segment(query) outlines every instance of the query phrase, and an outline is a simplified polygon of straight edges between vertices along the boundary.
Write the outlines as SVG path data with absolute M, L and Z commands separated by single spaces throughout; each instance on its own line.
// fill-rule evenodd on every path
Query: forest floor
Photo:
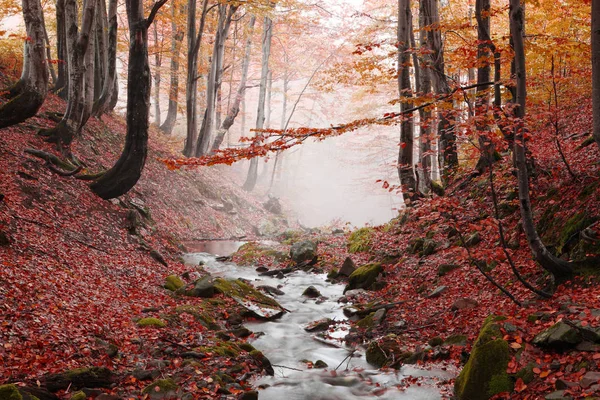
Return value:
M 50 95 L 39 117 L 3 131 L 0 146 L 0 384 L 13 383 L 41 399 L 74 398 L 77 390 L 89 385 L 91 374 L 102 389 L 87 390 L 86 395 L 104 399 L 153 398 L 166 393 L 188 398 L 235 398 L 251 390 L 251 378 L 268 370 L 268 364 L 233 327 L 239 322 L 240 309 L 233 301 L 221 295 L 208 299 L 176 295 L 164 288 L 166 277 L 176 275 L 192 279 L 203 274 L 203 269 L 181 263 L 182 240 L 239 237 L 270 229 L 273 233 L 287 229 L 285 218 L 266 212 L 261 202 L 239 189 L 237 180 L 218 167 L 187 171 L 168 171 L 158 159 L 176 154 L 178 143 L 151 130 L 149 162 L 137 187 L 117 201 L 103 201 L 94 195 L 83 180 L 55 175 L 41 160 L 23 153 L 27 147 L 51 152 L 55 150 L 34 133 L 38 127 L 52 126 L 46 112 L 62 112 L 65 103 Z M 588 371 L 598 371 L 600 353 L 597 345 L 559 352 L 530 345 L 535 335 L 562 319 L 592 327 L 600 326 L 600 301 L 597 271 L 592 267 L 557 288 L 551 299 L 541 299 L 518 283 L 507 261 L 507 252 L 525 278 L 539 289 L 548 285 L 548 277 L 533 260 L 519 225 L 519 206 L 514 191 L 516 182 L 506 157 L 493 168 L 501 218 L 496 219 L 487 174 L 466 180 L 469 171 L 458 171 L 443 196 L 423 200 L 385 225 L 339 234 L 291 231 L 280 237 L 285 252 L 293 241 L 311 239 L 319 242 L 317 271 L 337 270 L 349 255 L 357 266 L 380 261 L 384 268 L 379 289 L 361 294 L 360 302 L 394 303 L 381 324 L 355 329 L 353 340 L 367 342 L 393 333 L 404 350 L 419 354 L 417 364 L 444 368 L 444 363 L 462 366 L 485 318 L 492 314 L 506 316 L 503 334 L 513 352 L 508 372 L 531 371 L 515 380 L 514 391 L 498 398 L 538 398 L 564 384 L 573 398 L 583 398 L 592 393 L 579 383 Z M 536 158 L 537 171 L 532 186 L 533 207 L 540 232 L 553 251 L 568 259 L 597 255 L 598 249 L 581 239 L 580 232 L 599 220 L 599 167 L 595 145 L 582 146 L 590 121 L 584 120 L 563 147 L 577 178 L 570 178 L 557 152 L 549 152 L 554 139 L 549 133 L 533 137 L 530 146 Z M 91 119 L 72 151 L 94 172 L 110 167 L 118 157 L 124 139 L 124 119 L 108 115 L 101 121 Z M 266 251 L 251 260 L 259 265 L 280 268 L 290 265 Z M 476 267 L 476 263 L 522 303 L 518 306 L 491 284 Z M 428 345 L 453 337 L 459 344 L 442 344 L 444 360 L 435 359 Z M 497 220 L 502 222 L 509 248 L 505 254 L 499 241 Z M 450 394 L 452 382 L 447 381 L 439 389 Z

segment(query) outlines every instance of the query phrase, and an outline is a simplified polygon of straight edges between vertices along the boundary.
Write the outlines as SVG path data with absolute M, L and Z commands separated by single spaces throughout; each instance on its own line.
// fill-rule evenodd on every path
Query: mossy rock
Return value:
M 366 252 L 371 250 L 372 246 L 373 237 L 374 229 L 369 227 L 364 227 L 355 231 L 349 236 L 348 241 L 348 251 L 351 253 Z
M 519 370 L 514 376 L 515 380 L 520 379 L 526 384 L 528 384 L 534 380 L 536 376 L 532 369 L 536 367 L 536 363 L 530 362 L 524 367 Z
M 185 283 L 183 281 L 179 276 L 175 275 L 170 275 L 166 277 L 165 281 L 164 288 L 170 291 L 174 292 L 183 287 L 184 287 Z
M 238 356 L 242 350 L 237 344 L 228 342 L 229 343 L 219 343 L 214 346 L 203 346 L 198 348 L 199 352 L 206 353 L 214 353 L 220 356 L 234 358 Z
M 428 256 L 434 254 L 438 246 L 438 243 L 431 239 L 425 239 L 423 243 L 423 248 L 421 254 L 422 257 Z
M 178 315 L 183 313 L 187 313 L 191 315 L 204 326 L 210 330 L 216 331 L 221 329 L 220 325 L 216 321 L 209 313 L 199 306 L 195 305 L 183 305 L 175 308 L 175 311 Z
M 479 232 L 476 232 L 472 234 L 465 240 L 464 245 L 466 247 L 471 247 L 476 245 L 480 243 L 481 241 L 481 237 Z
M 586 228 L 594 223 L 598 219 L 588 216 L 586 212 L 581 212 L 574 215 L 570 218 L 566 222 L 562 228 L 560 236 L 556 248 L 557 254 L 562 254 L 569 248 L 571 248 L 573 243 L 579 240 L 579 233 Z
M 219 278 L 215 280 L 214 286 L 217 291 L 235 300 L 256 317 L 270 319 L 276 318 L 282 315 L 284 310 L 275 299 L 268 296 L 240 280 L 230 280 Z
M 507 341 L 502 339 L 502 333 L 498 322 L 506 318 L 492 315 L 485 320 L 485 321 L 478 337 L 474 344 L 468 361 L 455 381 L 454 392 L 457 400 L 486 400 L 498 393 L 513 391 L 513 383 L 506 371 L 510 357 L 510 349 Z
M 448 337 L 445 339 L 443 344 L 446 345 L 466 346 L 467 341 L 467 337 L 466 335 L 462 335 L 456 334 L 458 335 L 452 335 Z
M 66 371 L 62 373 L 45 375 L 42 380 L 44 385 L 48 391 L 53 392 L 70 388 L 77 390 L 84 387 L 93 388 L 105 388 L 109 387 L 114 383 L 116 378 L 113 372 L 107 368 L 103 367 L 92 367 L 88 368 L 79 368 Z
M 456 264 L 442 264 L 438 266 L 438 276 L 444 276 L 450 272 L 459 268 L 460 268 L 460 266 Z
M 17 386 L 13 384 L 7 384 L 5 385 L 0 385 L 0 399 L 5 400 L 23 400 L 23 398 L 19 391 Z
M 374 318 L 375 312 L 373 312 L 368 315 L 362 319 L 356 322 L 356 326 L 357 326 L 363 329 L 367 329 L 369 330 L 373 328 L 374 326 Z
M 175 397 L 177 392 L 179 388 L 177 384 L 171 379 L 161 379 L 154 382 L 143 389 L 142 393 L 148 395 L 152 399 L 162 399 L 171 398 Z
M 86 395 L 83 391 L 77 391 L 71 395 L 70 400 L 86 400 L 87 396 Z
M 428 344 L 432 347 L 440 346 L 444 344 L 444 339 L 443 339 L 440 337 L 433 337 L 435 338 L 431 338 L 428 342 Z
M 241 246 L 234 254 L 235 257 L 241 265 L 253 265 L 262 257 L 269 257 L 278 262 L 282 262 L 288 259 L 287 254 L 268 247 L 265 247 L 256 242 L 248 242 Z
M 539 346 L 552 348 L 558 350 L 563 350 L 574 347 L 583 340 L 578 329 L 571 326 L 561 321 L 536 335 L 532 341 L 532 344 Z
M 162 328 L 167 326 L 166 322 L 160 319 L 151 317 L 147 317 L 149 318 L 143 318 L 137 321 L 137 325 L 141 327 L 151 327 Z
M 396 339 L 395 335 L 389 335 L 378 341 L 376 340 L 369 343 L 366 352 L 366 361 L 370 364 L 378 368 L 381 368 L 385 366 L 390 366 L 396 368 L 400 368 L 400 363 L 396 362 L 392 365 L 388 365 L 390 361 L 395 360 L 401 361 L 396 356 L 403 354 Z
M 349 290 L 358 289 L 360 288 L 365 289 L 369 289 L 373 284 L 376 280 L 379 275 L 382 271 L 382 267 L 380 263 L 374 263 L 362 266 L 354 271 L 348 278 L 348 285 L 344 288 L 344 293 Z
M 412 254 L 416 254 L 422 251 L 424 246 L 425 240 L 424 238 L 414 238 L 409 241 L 409 245 L 406 251 Z
M 433 193 L 441 197 L 445 195 L 445 191 L 444 187 L 440 184 L 434 181 L 431 181 L 431 188 Z
M 287 230 L 281 235 L 282 241 L 282 243 L 287 245 L 291 245 L 300 240 L 302 236 L 302 232 L 301 231 L 291 230 Z
M 322 360 L 317 360 L 313 365 L 314 368 L 316 369 L 320 369 L 327 368 L 328 366 L 328 364 Z
M 243 342 L 239 344 L 239 348 L 249 353 L 256 350 L 256 348 L 254 348 L 254 346 L 249 343 L 245 342 Z

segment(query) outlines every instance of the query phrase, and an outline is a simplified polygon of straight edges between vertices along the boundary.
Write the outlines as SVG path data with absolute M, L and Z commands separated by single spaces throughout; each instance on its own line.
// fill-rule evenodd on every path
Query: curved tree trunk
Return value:
M 92 113 L 96 116 L 100 116 L 112 110 L 115 106 L 118 99 L 118 87 L 116 67 L 117 32 L 118 25 L 117 16 L 117 0 L 109 0 L 109 6 L 107 19 L 108 27 L 108 34 L 105 38 L 108 42 L 108 47 L 106 53 L 107 57 L 106 72 L 102 87 L 101 93 L 98 99 L 94 104 Z
M 65 15 L 69 61 L 69 98 L 65 114 L 62 119 L 55 128 L 40 130 L 40 135 L 47 137 L 47 141 L 55 143 L 62 152 L 70 154 L 70 146 L 74 138 L 80 131 L 83 126 L 85 86 L 84 82 L 85 68 L 85 58 L 89 43 L 94 20 L 95 2 L 91 0 L 85 0 L 84 5 L 81 29 L 78 33 L 77 18 L 77 0 L 65 0 Z
M 143 20 L 143 0 L 126 0 L 126 4 L 130 34 L 127 95 L 127 133 L 124 149 L 116 164 L 100 178 L 91 185 L 91 190 L 103 199 L 111 199 L 127 193 L 138 181 L 145 164 L 147 153 L 151 83 L 151 77 L 148 59 L 148 28 L 153 19 Z M 155 4 L 150 15 L 152 17 L 167 0 L 163 0 Z
M 412 101 L 408 100 L 412 95 L 410 79 L 410 55 L 409 51 L 410 35 L 410 28 L 412 19 L 412 15 L 410 5 L 410 0 L 398 0 L 398 29 L 397 33 L 398 47 L 398 82 L 399 94 L 403 99 L 401 102 L 401 113 L 412 108 Z M 398 169 L 399 177 L 405 203 L 409 205 L 416 195 L 416 181 L 413 169 L 413 143 L 414 127 L 412 115 L 404 115 L 401 125 L 401 134 L 398 161 Z
M 31 39 L 25 47 L 23 74 L 17 85 L 18 91 L 13 93 L 9 101 L 0 108 L 0 129 L 17 124 L 35 115 L 45 100 L 48 89 L 48 71 L 45 53 L 45 40 L 43 24 L 42 6 L 39 0 L 22 0 L 22 10 L 26 27 L 27 35 Z
M 524 11 L 519 0 L 510 0 L 510 29 L 513 42 L 515 57 L 516 89 L 516 98 L 517 106 L 515 110 L 515 117 L 520 121 L 515 128 L 515 134 L 514 149 L 516 161 L 518 180 L 518 189 L 523 229 L 526 235 L 533 257 L 545 269 L 560 281 L 570 276 L 574 272 L 571 264 L 552 255 L 545 246 L 538 234 L 535 226 L 529 192 L 529 179 L 528 175 L 524 134 L 525 128 L 524 118 L 526 114 L 526 79 L 525 56 L 523 37 Z
M 262 40 L 262 60 L 260 85 L 256 129 L 263 129 L 265 118 L 265 105 L 266 99 L 267 81 L 269 69 L 269 60 L 273 25 L 271 19 L 265 16 Z M 258 177 L 258 158 L 254 156 L 251 160 L 246 180 L 242 188 L 247 191 L 252 191 L 256 184 Z
M 183 38 L 183 30 L 177 28 L 176 19 L 178 15 L 178 11 L 174 2 L 171 6 L 172 14 L 172 32 L 176 32 L 172 39 L 171 50 L 170 79 L 169 101 L 166 119 L 160 127 L 160 130 L 167 135 L 171 134 L 177 118 L 179 83 L 179 60 L 181 45 Z
M 240 105 L 245 94 L 251 52 L 252 38 L 256 18 L 253 14 L 248 24 L 247 40 L 246 40 L 244 57 L 242 62 L 240 82 L 236 92 L 236 96 L 232 104 L 226 117 L 217 133 L 215 140 L 212 147 L 212 151 L 218 150 L 226 134 L 233 124 L 240 110 Z

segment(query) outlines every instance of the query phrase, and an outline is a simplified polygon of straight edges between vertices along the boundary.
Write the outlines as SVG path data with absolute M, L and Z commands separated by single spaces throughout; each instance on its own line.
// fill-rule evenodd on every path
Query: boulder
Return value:
M 426 297 L 429 298 L 434 298 L 438 297 L 449 288 L 446 286 L 440 286 L 436 288 Z
M 400 360 L 397 356 L 402 352 L 396 339 L 397 339 L 395 335 L 389 335 L 381 339 L 370 342 L 366 351 L 366 361 L 370 364 L 380 368 L 384 366 L 399 368 L 401 363 L 393 360 Z M 390 361 L 394 364 L 389 365 Z
M 545 400 L 571 400 L 574 398 L 573 397 L 566 394 L 565 395 L 565 390 L 558 390 L 560 391 L 556 391 L 549 394 L 544 397 Z
M 347 286 L 345 287 L 344 292 L 345 293 L 350 290 L 357 289 L 369 289 L 376 280 L 382 271 L 382 267 L 380 263 L 374 263 L 362 266 L 354 271 L 349 277 L 349 281 Z
M 174 275 L 170 275 L 165 278 L 165 281 L 164 288 L 170 291 L 174 292 L 183 287 L 185 284 L 181 278 L 178 277 L 180 276 Z
M 290 251 L 290 256 L 293 261 L 297 264 L 306 263 L 311 263 L 316 260 L 317 256 L 317 244 L 312 241 L 300 241 L 302 242 L 297 242 L 292 245 Z
M 431 239 L 425 239 L 423 243 L 423 247 L 421 255 L 424 257 L 427 256 L 434 254 L 438 246 L 438 243 Z
M 444 276 L 450 272 L 456 269 L 460 268 L 460 266 L 455 264 L 442 264 L 438 266 L 438 276 Z
M 503 336 L 498 322 L 505 318 L 491 315 L 485 321 L 478 337 L 474 344 L 468 360 L 455 382 L 454 393 L 457 400 L 486 400 L 498 393 L 505 392 L 512 392 L 513 384 L 506 371 L 511 356 L 508 342 L 502 339 Z
M 257 289 L 261 290 L 271 295 L 284 295 L 285 293 L 279 289 L 275 287 L 267 285 L 259 285 L 261 286 L 257 286 Z
M 600 383 L 600 372 L 596 371 L 589 371 L 585 373 L 585 374 L 581 379 L 579 383 L 580 385 L 583 389 L 587 389 L 591 387 L 593 385 Z
M 321 296 L 321 295 L 320 291 L 313 286 L 309 286 L 307 289 L 306 288 L 302 294 L 302 296 L 303 296 L 311 298 L 316 298 Z
M 148 397 L 153 400 L 166 399 L 177 397 L 178 385 L 171 379 L 161 379 L 154 382 L 143 389 L 142 393 L 149 396 Z
M 350 257 L 346 257 L 339 271 L 338 272 L 338 276 L 343 276 L 348 277 L 356 270 L 356 266 L 352 259 Z
M 321 369 L 329 367 L 327 366 L 329 365 L 325 362 L 321 360 L 317 360 L 314 364 L 313 367 L 316 369 Z
M 250 313 L 256 317 L 270 320 L 280 317 L 285 311 L 275 299 L 264 294 L 258 290 L 240 280 L 228 280 L 221 278 L 217 278 L 214 282 L 214 286 L 216 291 L 225 295 L 235 300 L 241 305 Z
M 258 392 L 259 391 L 254 390 L 250 390 L 239 395 L 238 400 L 258 400 L 259 397 Z
M 577 346 L 582 340 L 580 333 L 576 328 L 570 326 L 561 321 L 536 335 L 532 341 L 532 344 L 543 347 L 547 347 L 559 350 L 563 350 Z
M 201 278 L 194 283 L 194 288 L 190 290 L 187 294 L 192 297 L 211 298 L 215 295 L 215 281 L 213 277 L 208 275 L 202 278 Z
M 329 325 L 330 326 L 335 322 L 331 319 L 329 318 L 325 318 L 323 319 L 317 320 L 310 323 L 304 328 L 305 331 L 310 332 L 316 332 L 325 331 L 329 329 Z
M 268 201 L 263 204 L 263 206 L 267 211 L 272 213 L 278 215 L 282 214 L 282 207 L 278 199 L 279 198 L 269 196 L 269 197 Z

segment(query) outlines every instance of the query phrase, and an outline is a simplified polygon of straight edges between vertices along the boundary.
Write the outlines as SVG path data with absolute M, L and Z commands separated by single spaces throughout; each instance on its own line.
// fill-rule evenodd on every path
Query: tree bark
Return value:
M 25 47 L 23 74 L 17 85 L 18 91 L 11 94 L 11 99 L 0 108 L 0 129 L 17 124 L 35 115 L 45 100 L 48 89 L 48 72 L 45 48 L 45 39 L 43 23 L 43 13 L 41 4 L 39 0 L 22 0 L 22 9 L 27 35 L 30 40 Z
M 228 112 L 228 114 L 219 129 L 212 147 L 212 151 L 218 150 L 222 143 L 225 136 L 233 124 L 240 110 L 240 105 L 245 95 L 251 52 L 252 38 L 256 17 L 252 15 L 248 24 L 248 29 L 244 57 L 242 61 L 240 82 L 237 89 L 235 98 Z
M 154 90 L 155 122 L 156 125 L 160 126 L 161 120 L 160 97 L 161 69 L 162 59 L 161 53 L 158 49 L 158 43 L 159 39 L 158 30 L 157 24 L 154 24 L 154 30 L 153 28 L 154 38 L 154 44 L 156 48 L 155 53 L 154 89 Z
M 426 97 L 431 94 L 432 81 L 431 77 L 432 73 L 431 46 L 427 31 L 432 23 L 430 14 L 430 8 L 427 3 L 429 0 L 420 0 L 419 5 L 419 22 L 420 34 L 419 32 L 421 60 L 420 65 L 414 67 L 420 69 L 420 95 Z M 420 117 L 420 160 L 423 179 L 421 191 L 428 194 L 431 186 L 431 172 L 434 159 L 431 154 L 432 112 L 425 108 L 419 109 Z
M 90 38 L 84 59 L 84 90 L 82 115 L 79 129 L 85 125 L 91 116 L 94 102 L 95 88 L 95 69 L 96 43 L 95 39 L 96 33 L 96 24 L 93 22 L 90 32 Z
M 151 83 L 151 77 L 148 59 L 148 29 L 151 22 L 151 18 L 167 0 L 162 0 L 155 4 L 148 19 L 143 18 L 143 0 L 126 0 L 126 7 L 130 32 L 127 95 L 127 131 L 125 145 L 120 157 L 112 168 L 90 186 L 93 192 L 103 199 L 115 198 L 126 193 L 134 187 L 140 177 L 146 161 L 148 136 Z
M 56 2 L 57 50 L 57 56 L 58 60 L 57 69 L 57 80 L 52 90 L 60 97 L 65 100 L 68 100 L 68 78 L 69 80 L 68 63 L 67 41 L 66 32 L 65 9 L 65 0 L 57 0 Z
M 262 52 L 261 75 L 257 114 L 256 129 L 263 129 L 265 118 L 265 108 L 267 84 L 269 69 L 269 62 L 273 25 L 271 19 L 265 16 L 264 20 L 262 40 Z M 253 190 L 256 184 L 258 176 L 258 158 L 254 156 L 251 160 L 246 180 L 243 186 L 243 189 L 249 192 Z
M 196 34 L 196 0 L 188 0 L 188 7 L 187 30 L 188 39 L 187 66 L 186 95 L 186 139 L 183 154 L 188 157 L 193 155 L 195 147 L 197 135 L 197 80 L 199 79 L 198 72 L 198 57 L 208 9 L 208 0 L 203 0 L 203 5 L 198 32 Z
M 592 0 L 591 19 L 591 36 L 592 86 L 593 121 L 593 136 L 598 146 L 600 147 L 600 0 Z
M 524 10 L 519 0 L 510 0 L 510 29 L 514 48 L 516 84 L 516 103 L 515 116 L 519 122 L 516 124 L 514 148 L 517 169 L 520 210 L 524 231 L 534 258 L 542 267 L 554 276 L 556 280 L 560 281 L 571 276 L 573 269 L 571 264 L 554 256 L 548 250 L 539 236 L 535 226 L 529 191 L 529 177 L 527 169 L 526 146 L 524 135 L 526 110 L 526 77 L 525 56 L 523 36 L 524 16 Z
M 93 112 L 95 112 L 97 102 L 101 95 L 104 86 L 104 82 L 108 76 L 108 18 L 105 0 L 97 0 L 97 11 L 95 14 L 95 54 L 95 65 L 94 72 L 95 76 L 94 81 L 94 99 Z
M 217 30 L 215 38 L 209 76 L 207 81 L 206 98 L 206 109 L 199 134 L 195 152 L 195 156 L 198 157 L 207 154 L 213 125 L 216 108 L 217 92 L 220 86 L 223 68 L 224 48 L 225 42 L 228 36 L 233 14 L 237 11 L 238 6 L 219 5 L 219 16 Z
M 184 35 L 183 30 L 179 29 L 176 22 L 179 12 L 175 3 L 171 4 L 172 16 L 172 32 L 175 33 L 172 40 L 171 47 L 170 80 L 169 99 L 168 109 L 166 119 L 160 127 L 160 130 L 167 135 L 171 134 L 177 118 L 178 104 L 179 80 L 179 61 L 181 45 Z
M 116 69 L 117 32 L 118 25 L 117 16 L 117 0 L 109 0 L 109 6 L 107 19 L 108 33 L 106 38 L 108 43 L 107 53 L 107 60 L 106 75 L 104 79 L 100 96 L 93 106 L 93 115 L 100 116 L 112 110 L 116 104 L 118 97 L 118 85 Z
M 409 51 L 410 35 L 410 29 L 412 17 L 410 5 L 410 0 L 398 0 L 398 28 L 397 32 L 398 50 L 398 82 L 399 94 L 402 99 L 400 103 L 400 107 L 401 113 L 413 107 L 410 100 L 412 93 L 410 78 L 410 55 Z M 416 182 L 413 167 L 413 144 L 414 126 L 412 115 L 407 115 L 402 118 L 401 129 L 400 146 L 398 160 L 398 169 L 399 177 L 405 203 L 409 205 L 416 196 Z

